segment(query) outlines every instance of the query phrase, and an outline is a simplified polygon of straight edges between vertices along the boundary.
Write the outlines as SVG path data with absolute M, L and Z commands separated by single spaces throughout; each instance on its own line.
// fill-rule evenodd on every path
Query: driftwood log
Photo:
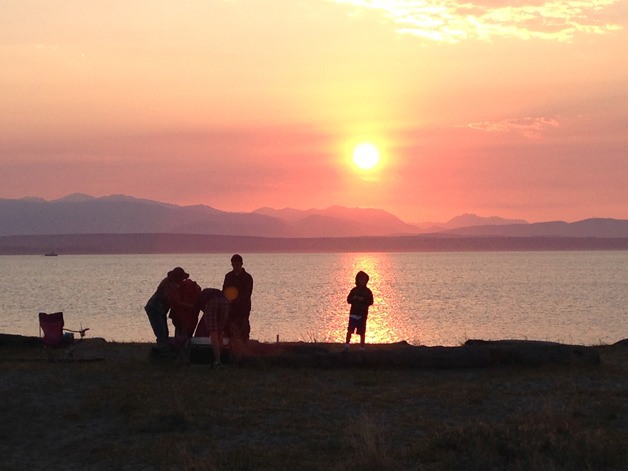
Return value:
M 249 349 L 238 361 L 243 364 L 259 363 L 289 366 L 328 367 L 394 367 L 417 368 L 475 368 L 505 365 L 538 366 L 549 364 L 568 365 L 595 365 L 600 363 L 599 351 L 592 347 L 539 341 L 517 340 L 486 341 L 480 340 L 468 340 L 463 346 L 455 347 L 433 346 L 435 347 L 413 346 L 405 342 L 385 345 L 370 345 L 362 352 L 352 345 L 352 350 L 345 352 L 324 344 L 259 344 Z
M 415 368 L 476 368 L 509 365 L 530 366 L 553 365 L 596 365 L 600 363 L 600 348 L 541 341 L 519 340 L 501 340 L 497 341 L 469 340 L 463 345 L 455 347 L 433 346 L 413 346 L 405 342 L 386 344 L 369 344 L 364 351 L 360 351 L 357 345 L 352 345 L 350 351 L 344 352 L 341 344 L 296 342 L 264 343 L 251 340 L 244 351 L 239 354 L 232 352 L 232 362 L 252 366 L 275 365 L 306 367 L 392 367 Z M 139 344 L 110 344 L 103 339 L 95 338 L 84 341 L 81 347 L 84 353 L 106 359 L 144 357 L 149 345 Z M 14 348 L 18 347 L 41 348 L 41 338 L 15 335 L 0 334 L 0 347 Z M 628 338 L 614 344 L 628 347 Z M 181 359 L 185 352 L 179 351 L 172 357 Z

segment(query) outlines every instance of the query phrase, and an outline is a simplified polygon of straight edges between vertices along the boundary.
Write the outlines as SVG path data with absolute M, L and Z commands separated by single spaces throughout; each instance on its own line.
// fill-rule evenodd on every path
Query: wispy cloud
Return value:
M 605 34 L 622 28 L 612 10 L 622 0 L 575 0 L 571 1 L 557 0 L 552 1 L 534 0 L 480 0 L 465 2 L 445 0 L 334 0 L 338 3 L 352 5 L 357 11 L 366 9 L 379 12 L 394 24 L 399 33 L 413 35 L 432 41 L 455 43 L 470 39 L 489 40 L 497 38 L 539 39 L 543 40 L 570 41 L 579 33 L 592 34 Z
M 557 119 L 545 117 L 524 117 L 526 118 L 509 119 L 498 121 L 490 121 L 471 123 L 467 125 L 468 128 L 494 133 L 517 133 L 532 139 L 540 138 L 544 133 L 551 129 L 558 128 L 560 125 Z

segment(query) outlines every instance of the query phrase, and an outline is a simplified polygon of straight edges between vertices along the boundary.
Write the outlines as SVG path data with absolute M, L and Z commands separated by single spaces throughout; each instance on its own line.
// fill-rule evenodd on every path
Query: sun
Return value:
M 356 146 L 353 152 L 353 161 L 358 168 L 364 170 L 369 170 L 375 167 L 379 162 L 380 158 L 380 154 L 376 146 L 370 143 L 365 142 L 360 144 Z

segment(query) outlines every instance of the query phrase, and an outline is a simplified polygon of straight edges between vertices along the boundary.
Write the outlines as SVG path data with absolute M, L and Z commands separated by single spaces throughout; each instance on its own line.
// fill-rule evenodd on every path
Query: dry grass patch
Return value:
M 19 470 L 30 468 L 113 470 L 275 470 L 279 469 L 384 470 L 416 470 L 503 469 L 507 470 L 628 469 L 628 458 L 622 446 L 628 441 L 628 347 L 602 347 L 602 364 L 594 367 L 491 368 L 447 370 L 392 368 L 310 368 L 255 365 L 214 370 L 205 365 L 191 365 L 182 360 L 155 362 L 148 358 L 148 345 L 103 344 L 104 361 L 91 363 L 50 363 L 39 360 L 37 348 L 0 347 L 0 415 L 0 453 L 3 470 Z

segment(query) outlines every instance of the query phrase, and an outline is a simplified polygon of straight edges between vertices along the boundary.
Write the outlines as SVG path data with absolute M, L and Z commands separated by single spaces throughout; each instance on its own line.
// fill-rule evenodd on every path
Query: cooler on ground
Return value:
M 190 362 L 193 364 L 214 364 L 214 356 L 211 344 L 211 339 L 208 337 L 194 337 L 190 339 Z M 221 350 L 221 357 L 220 361 L 223 363 L 229 363 L 229 338 L 225 337 L 223 340 L 223 344 Z

